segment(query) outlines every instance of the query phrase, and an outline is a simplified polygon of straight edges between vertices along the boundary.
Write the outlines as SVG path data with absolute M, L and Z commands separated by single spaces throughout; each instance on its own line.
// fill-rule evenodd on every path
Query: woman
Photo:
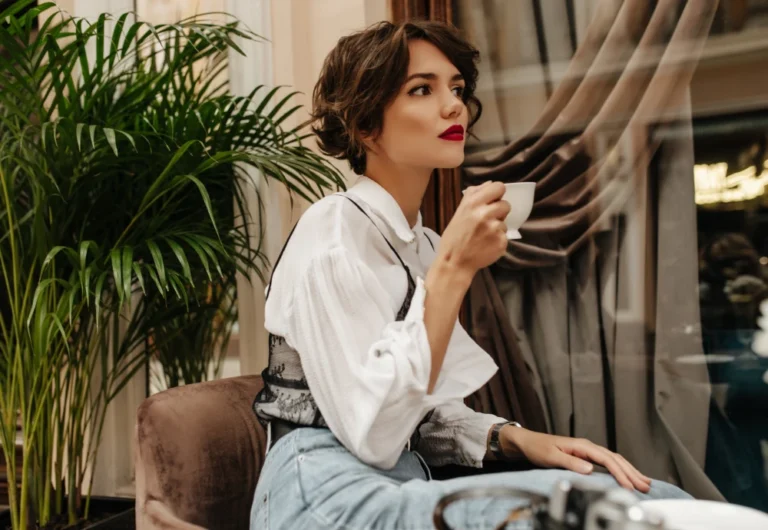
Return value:
M 476 413 L 463 404 L 463 398 L 482 387 L 498 368 L 457 323 L 459 308 L 475 272 L 499 260 L 507 248 L 504 220 L 511 206 L 502 200 L 504 185 L 492 182 L 469 188 L 442 237 L 422 225 L 419 209 L 433 169 L 458 167 L 464 159 L 464 135 L 480 117 L 481 105 L 474 95 L 478 54 L 452 27 L 428 21 L 395 25 L 384 22 L 340 40 L 327 58 L 314 92 L 313 128 L 323 152 L 348 162 L 361 179 L 346 192 L 326 197 L 310 207 L 297 224 L 276 264 L 267 293 L 265 326 L 271 334 L 269 367 L 263 372 L 265 386 L 253 406 L 269 432 L 268 452 L 253 502 L 251 528 L 409 528 L 430 529 L 433 507 L 445 493 L 475 485 L 507 485 L 548 493 L 559 478 L 592 474 L 594 462 L 612 473 L 589 476 L 594 482 L 620 486 L 651 496 L 687 496 L 672 486 L 651 481 L 622 457 L 587 441 L 535 433 L 498 416 Z M 445 481 L 430 480 L 429 467 L 453 463 L 482 468 L 484 459 L 525 459 L 547 470 L 475 476 Z M 462 510 L 449 510 L 448 519 L 455 528 L 491 528 L 505 517 L 511 501 L 469 501 Z

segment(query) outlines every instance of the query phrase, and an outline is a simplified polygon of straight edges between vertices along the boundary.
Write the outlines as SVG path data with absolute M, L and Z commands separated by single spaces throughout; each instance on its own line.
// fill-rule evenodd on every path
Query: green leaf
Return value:
M 268 92 L 254 111 L 254 115 L 261 115 L 269 104 L 278 91 L 285 87 L 280 85 L 279 85 L 274 87 Z
M 69 322 L 73 321 L 73 309 L 75 302 L 75 298 L 79 292 L 76 286 L 70 290 L 68 297 L 68 311 L 67 311 Z
M 274 120 L 275 117 L 285 104 L 295 97 L 296 95 L 300 95 L 301 93 L 297 91 L 293 91 L 295 92 L 291 92 L 286 96 L 276 105 L 275 105 L 267 115 L 267 117 Z
M 123 131 L 116 131 L 121 134 L 127 138 L 131 144 L 135 152 L 138 152 L 134 139 L 131 135 Z
M 124 57 L 128 52 L 128 50 L 132 44 L 137 45 L 138 43 L 134 41 L 138 32 L 142 27 L 146 23 L 138 21 L 133 23 L 129 29 L 126 35 L 121 52 Z
M 178 149 L 171 160 L 166 166 L 163 171 L 154 181 L 146 193 L 139 208 L 141 210 L 145 209 L 147 205 L 154 201 L 157 198 L 156 193 L 159 188 L 163 185 L 173 169 L 178 162 L 191 147 L 191 146 L 201 142 L 197 140 L 189 140 Z
M 41 143 L 44 151 L 45 150 L 47 149 L 46 142 L 47 144 L 48 129 L 53 125 L 49 122 L 44 122 L 41 128 Z
M 110 257 L 112 268 L 112 273 L 114 280 L 114 284 L 116 287 L 119 300 L 122 305 L 124 297 L 124 292 L 122 288 L 122 274 L 121 251 L 118 247 L 110 251 Z
M 91 278 L 93 271 L 92 267 L 87 267 L 83 274 L 84 279 L 83 284 L 84 285 L 83 289 L 86 299 L 86 304 L 90 305 L 90 290 Z
M 58 278 L 49 278 L 40 282 L 34 291 L 33 300 L 29 311 L 29 315 L 26 324 L 30 326 L 32 319 L 37 312 L 37 308 L 40 298 L 47 295 L 49 288 L 59 285 L 64 285 L 64 282 Z
M 89 293 L 91 268 L 86 266 L 86 262 L 89 248 L 93 248 L 98 253 L 98 247 L 94 241 L 82 241 L 79 246 L 79 269 L 80 271 L 79 276 L 80 284 L 84 292 L 86 299 L 86 303 L 89 303 L 89 298 L 90 294 Z
M 184 177 L 194 183 L 197 187 L 201 197 L 205 205 L 210 220 L 218 238 L 221 239 L 216 222 L 211 204 L 211 200 L 207 190 L 205 186 L 198 178 L 191 175 L 187 175 Z
M 82 241 L 79 246 L 79 265 L 81 269 L 85 269 L 86 265 L 86 261 L 88 253 L 89 248 L 95 249 L 93 250 L 98 252 L 98 245 L 93 241 L 87 240 L 89 241 Z
M 52 319 L 55 326 L 60 334 L 60 338 L 66 346 L 69 335 L 65 330 L 63 325 L 60 319 L 56 315 L 52 315 Z
M 192 276 L 190 267 L 185 253 L 180 245 L 171 239 L 166 238 L 167 243 L 175 255 L 181 266 L 185 279 L 190 282 L 190 284 L 194 285 L 194 279 Z
M 146 295 L 146 291 L 145 286 L 143 274 L 141 270 L 141 267 L 139 263 L 134 262 L 132 265 L 133 270 L 136 276 L 141 289 L 143 294 Z
M 123 13 L 118 19 L 114 27 L 111 38 L 111 44 L 109 58 L 109 69 L 111 70 L 114 66 L 118 53 L 121 35 L 128 17 L 132 13 Z
M 58 147 L 58 126 L 60 122 L 59 120 L 56 120 L 52 122 L 53 129 L 52 134 L 53 141 L 55 146 Z
M 33 23 L 41 14 L 50 9 L 57 6 L 54 2 L 47 2 L 39 5 L 35 8 L 31 9 L 24 14 L 22 19 L 27 27 L 27 32 L 29 32 Z M 3 18 L 0 14 L 0 19 Z
M 224 275 L 219 262 L 219 258 L 214 250 L 215 249 L 221 254 L 224 250 L 218 241 L 202 236 L 198 236 L 197 241 L 211 259 L 215 266 L 220 277 L 223 277 Z
M 169 283 L 176 296 L 177 299 L 184 299 L 186 306 L 187 299 L 183 283 L 177 277 L 176 273 L 171 272 L 169 276 Z
M 160 280 L 154 268 L 150 267 L 146 267 L 151 278 L 154 282 L 161 296 L 165 299 L 167 288 Z
M 95 24 L 96 28 L 96 50 L 95 71 L 99 74 L 105 70 L 104 59 L 105 29 L 105 23 L 108 16 L 106 13 L 102 13 L 98 18 Z
M 96 283 L 94 296 L 95 304 L 95 309 L 97 325 L 98 326 L 100 322 L 101 312 L 101 305 L 103 293 L 104 285 L 108 275 L 108 271 L 103 271 L 99 276 Z
M 81 142 L 82 136 L 82 132 L 85 125 L 86 124 L 80 123 L 79 122 L 76 126 L 76 138 L 78 149 L 78 150 L 82 150 Z
M 212 276 L 210 271 L 208 259 L 206 253 L 198 242 L 193 239 L 193 237 L 187 236 L 181 236 L 182 239 L 194 250 L 201 262 L 206 273 L 208 280 L 212 282 Z
M 107 141 L 115 155 L 115 157 L 119 155 L 116 142 L 115 133 L 114 129 L 108 128 L 104 128 L 103 131 L 107 140 Z
M 132 291 L 132 275 L 133 253 L 133 249 L 130 245 L 123 248 L 122 255 L 122 269 L 121 274 L 123 283 L 122 286 L 122 290 L 125 296 L 130 299 Z
M 11 5 L 0 13 L 0 21 L 4 21 L 6 19 L 15 15 L 21 11 L 26 7 L 35 2 L 37 0 L 17 0 L 11 3 Z
M 41 270 L 45 270 L 52 260 L 61 252 L 65 252 L 70 249 L 64 246 L 56 246 L 50 250 L 44 259 Z
M 169 288 L 166 277 L 164 261 L 160 250 L 156 242 L 150 239 L 146 243 L 154 262 L 158 277 L 160 282 L 159 287 L 162 292 L 167 292 Z

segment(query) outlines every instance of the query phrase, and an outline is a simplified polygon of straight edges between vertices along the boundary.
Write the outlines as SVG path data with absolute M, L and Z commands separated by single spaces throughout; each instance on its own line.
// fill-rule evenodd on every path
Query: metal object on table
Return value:
M 540 517 L 546 515 L 547 503 L 547 497 L 542 495 L 519 489 L 499 487 L 481 487 L 462 490 L 449 494 L 442 498 L 435 507 L 433 514 L 433 522 L 437 530 L 453 530 L 446 522 L 444 518 L 445 511 L 451 504 L 460 501 L 493 497 L 497 498 L 514 499 L 529 501 L 530 505 L 524 505 L 512 511 L 506 520 L 501 523 L 499 528 L 503 528 L 510 522 L 514 520 L 521 520 L 524 516 L 533 517 Z
M 522 520 L 530 520 L 533 530 L 665 530 L 663 518 L 653 512 L 642 507 L 634 494 L 621 488 L 606 489 L 579 482 L 560 481 L 556 485 L 549 499 L 544 496 L 520 489 L 496 487 L 467 489 L 455 492 L 446 496 L 439 501 L 433 513 L 433 521 L 437 530 L 453 530 L 445 521 L 444 515 L 447 508 L 455 502 L 490 497 L 510 499 L 517 499 L 529 502 L 511 511 L 509 516 L 497 526 L 497 530 L 502 530 L 510 523 Z

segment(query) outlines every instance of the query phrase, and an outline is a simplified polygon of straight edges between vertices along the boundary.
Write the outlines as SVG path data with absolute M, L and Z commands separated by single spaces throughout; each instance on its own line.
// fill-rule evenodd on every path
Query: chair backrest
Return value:
M 252 409 L 253 400 L 263 385 L 260 376 L 243 376 L 170 389 L 146 399 L 138 409 L 136 431 L 136 518 L 138 530 L 154 530 L 162 528 L 192 528 L 196 525 L 206 528 L 247 530 L 254 491 L 264 457 L 266 436 Z M 170 523 L 169 519 L 178 520 L 178 524 Z

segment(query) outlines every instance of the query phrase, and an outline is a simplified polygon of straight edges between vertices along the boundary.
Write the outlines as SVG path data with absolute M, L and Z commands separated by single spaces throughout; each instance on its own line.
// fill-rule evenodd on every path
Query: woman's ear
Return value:
M 365 150 L 375 153 L 377 152 L 377 142 L 378 136 L 376 133 L 369 131 L 360 131 L 360 139 L 363 146 Z

